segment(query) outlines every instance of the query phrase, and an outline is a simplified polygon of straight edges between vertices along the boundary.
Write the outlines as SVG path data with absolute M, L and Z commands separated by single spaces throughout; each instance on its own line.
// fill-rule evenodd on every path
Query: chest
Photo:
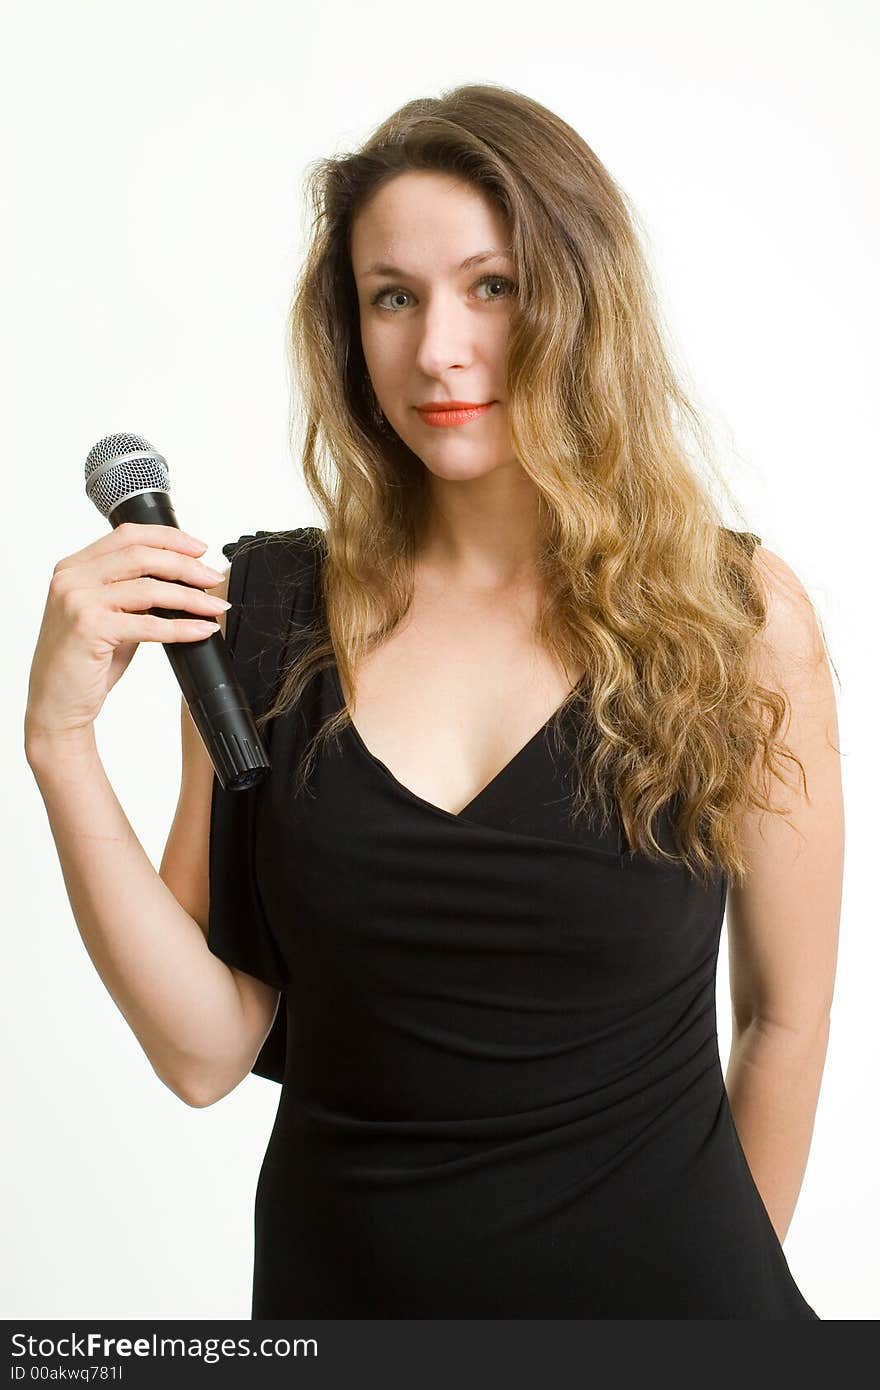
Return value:
M 534 640 L 535 598 L 520 594 L 487 602 L 458 598 L 417 596 L 407 617 L 383 644 L 361 658 L 356 669 L 356 694 L 350 705 L 352 721 L 363 743 L 403 786 L 425 800 L 455 816 L 488 786 L 547 722 L 564 701 L 577 677 L 567 675 L 551 652 L 539 649 Z

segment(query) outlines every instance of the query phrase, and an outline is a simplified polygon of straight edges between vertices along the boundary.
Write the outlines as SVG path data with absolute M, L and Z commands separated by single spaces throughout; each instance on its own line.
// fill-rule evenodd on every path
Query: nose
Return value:
M 416 353 L 416 365 L 426 377 L 439 378 L 449 369 L 467 367 L 473 360 L 473 341 L 476 325 L 473 317 L 455 294 L 435 294 L 422 315 Z

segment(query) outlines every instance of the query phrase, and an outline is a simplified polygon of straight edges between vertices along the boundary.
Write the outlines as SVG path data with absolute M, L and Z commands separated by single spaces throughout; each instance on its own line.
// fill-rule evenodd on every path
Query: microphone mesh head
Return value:
M 85 466 L 85 493 L 107 519 L 116 506 L 128 498 L 146 492 L 169 492 L 169 473 L 166 461 L 143 437 L 126 433 L 117 433 L 99 440 L 89 452 Z

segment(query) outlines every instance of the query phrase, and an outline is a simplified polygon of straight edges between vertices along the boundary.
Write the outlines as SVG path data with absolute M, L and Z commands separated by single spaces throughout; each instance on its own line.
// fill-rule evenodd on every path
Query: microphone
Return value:
M 235 674 L 232 658 L 220 631 L 201 640 L 163 644 L 190 713 L 224 790 L 241 791 L 261 781 L 271 765 L 246 697 Z M 89 452 L 85 466 L 85 489 L 88 497 L 114 528 L 126 521 L 179 527 L 169 495 L 167 461 L 143 437 L 119 432 L 99 440 Z M 187 618 L 193 615 L 182 611 L 153 608 L 147 611 L 160 617 Z

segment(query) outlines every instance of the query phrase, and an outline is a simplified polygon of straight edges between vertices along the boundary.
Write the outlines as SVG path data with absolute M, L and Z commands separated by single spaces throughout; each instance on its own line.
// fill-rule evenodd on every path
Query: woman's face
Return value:
M 431 472 L 448 479 L 477 477 L 514 462 L 505 404 L 508 339 L 515 292 L 514 265 L 506 253 L 507 233 L 503 218 L 479 190 L 446 174 L 415 170 L 393 177 L 358 214 L 352 226 L 351 260 L 358 293 L 361 339 L 367 368 L 379 405 L 395 431 Z M 461 423 L 433 424 L 418 409 L 428 402 L 490 403 L 489 408 Z M 465 261 L 491 251 L 484 261 L 462 266 Z

